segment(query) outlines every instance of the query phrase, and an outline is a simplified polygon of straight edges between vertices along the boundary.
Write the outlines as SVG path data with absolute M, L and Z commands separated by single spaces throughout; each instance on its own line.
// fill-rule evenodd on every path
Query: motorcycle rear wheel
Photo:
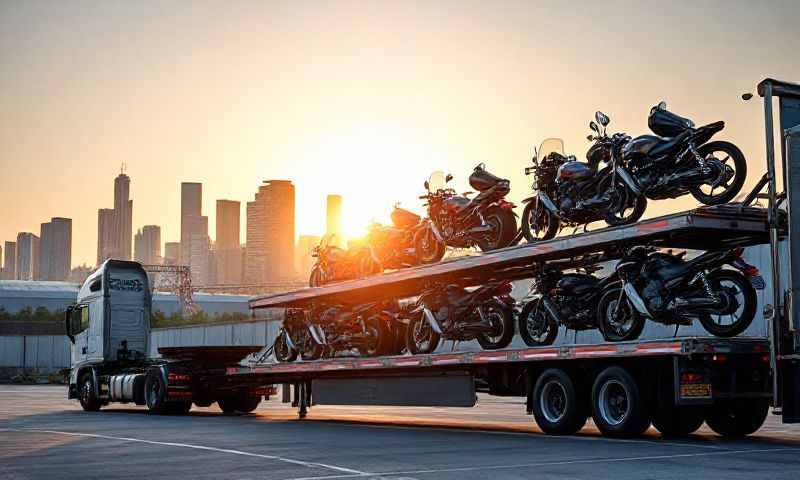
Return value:
M 620 300 L 621 287 L 614 287 L 606 290 L 601 296 L 597 306 L 598 323 L 601 333 L 606 341 L 617 342 L 637 339 L 641 334 L 645 325 L 645 319 L 634 308 L 627 299 L 622 299 L 623 303 L 617 311 L 617 305 Z
M 525 304 L 518 318 L 518 326 L 521 337 L 527 346 L 545 346 L 553 344 L 558 334 L 558 324 L 546 312 L 541 306 L 541 299 L 535 299 Z
M 407 349 L 412 354 L 429 354 L 436 350 L 440 340 L 440 336 L 424 318 L 424 314 L 420 313 L 411 319 L 407 329 Z
M 756 291 L 748 279 L 738 271 L 724 269 L 713 272 L 706 277 L 715 291 L 720 292 L 723 288 L 730 294 L 741 295 L 741 299 L 737 298 L 739 305 L 736 311 L 717 315 L 719 322 L 714 319 L 710 313 L 703 313 L 698 316 L 701 323 L 708 332 L 717 337 L 731 337 L 741 334 L 750 326 L 755 316 L 757 301 Z M 727 325 L 720 323 L 727 314 L 733 321 Z M 739 312 L 737 318 L 732 317 Z
M 383 355 L 389 353 L 392 348 L 393 340 L 391 337 L 391 333 L 383 318 L 377 314 L 367 319 L 366 326 L 372 336 L 374 336 L 373 342 L 368 346 L 364 348 L 359 348 L 359 353 L 364 356 L 371 357 Z
M 514 333 L 514 317 L 512 308 L 500 302 L 492 302 L 485 306 L 484 314 L 497 329 L 494 335 L 487 333 L 478 334 L 477 339 L 478 342 L 484 350 L 495 350 L 507 347 L 513 339 Z
M 548 240 L 555 237 L 560 227 L 560 220 L 555 214 L 540 204 L 538 199 L 534 198 L 533 200 L 527 203 L 523 210 L 521 221 L 521 228 L 523 235 L 529 244 L 539 241 Z
M 508 210 L 497 207 L 493 207 L 486 214 L 484 218 L 486 223 L 494 228 L 491 238 L 485 238 L 478 242 L 479 248 L 483 251 L 489 251 L 509 246 L 516 236 L 517 231 L 516 218 L 511 210 Z
M 698 148 L 698 153 L 701 157 L 706 158 L 712 156 L 727 165 L 728 160 L 732 159 L 733 163 L 734 177 L 724 186 L 720 193 L 715 194 L 716 187 L 712 187 L 706 184 L 699 186 L 691 187 L 690 192 L 695 199 L 706 205 L 717 205 L 727 203 L 733 200 L 735 196 L 739 193 L 745 181 L 747 173 L 747 165 L 745 157 L 741 150 L 737 146 L 732 143 L 724 141 L 716 141 L 705 144 Z M 700 189 L 704 186 L 712 189 L 707 193 Z

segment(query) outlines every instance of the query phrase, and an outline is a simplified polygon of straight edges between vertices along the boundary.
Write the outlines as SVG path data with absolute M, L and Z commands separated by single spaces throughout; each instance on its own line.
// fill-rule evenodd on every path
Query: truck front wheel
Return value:
M 148 372 L 145 383 L 145 399 L 149 412 L 153 414 L 162 414 L 167 413 L 166 388 L 162 376 L 157 372 Z
M 84 411 L 99 411 L 102 406 L 102 402 L 97 398 L 92 372 L 86 372 L 81 378 L 79 393 L 79 401 Z

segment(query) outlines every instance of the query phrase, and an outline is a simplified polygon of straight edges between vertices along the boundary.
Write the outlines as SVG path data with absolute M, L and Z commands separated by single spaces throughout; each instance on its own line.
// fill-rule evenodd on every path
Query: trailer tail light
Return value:
M 723 354 L 714 354 L 711 358 L 712 363 L 721 364 L 723 364 L 727 363 L 728 359 L 727 355 Z
M 684 372 L 681 376 L 681 381 L 687 383 L 695 383 L 701 381 L 703 378 L 702 374 L 689 372 Z
M 769 364 L 770 362 L 770 355 L 768 354 L 764 354 L 760 356 L 760 360 L 762 363 Z
M 170 372 L 167 377 L 170 382 L 177 381 L 188 381 L 191 379 L 190 375 L 176 373 Z

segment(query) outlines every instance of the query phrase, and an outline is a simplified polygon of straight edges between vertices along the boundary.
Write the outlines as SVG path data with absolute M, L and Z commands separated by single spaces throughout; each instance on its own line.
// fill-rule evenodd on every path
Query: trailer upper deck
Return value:
M 741 208 L 736 205 L 721 205 L 696 209 L 649 219 L 630 225 L 607 228 L 530 244 L 525 244 L 466 257 L 453 258 L 435 264 L 413 267 L 356 280 L 346 281 L 291 292 L 255 297 L 250 300 L 250 308 L 255 309 L 281 307 L 305 307 L 317 302 L 334 301 L 344 303 L 359 303 L 384 298 L 405 298 L 415 295 L 426 285 L 433 282 L 456 281 L 464 285 L 476 285 L 496 279 L 516 280 L 531 277 L 531 265 L 541 262 L 570 259 L 592 255 L 595 261 L 613 260 L 621 255 L 626 247 L 647 244 L 664 247 L 707 250 L 769 243 L 769 227 L 766 209 L 754 207 Z

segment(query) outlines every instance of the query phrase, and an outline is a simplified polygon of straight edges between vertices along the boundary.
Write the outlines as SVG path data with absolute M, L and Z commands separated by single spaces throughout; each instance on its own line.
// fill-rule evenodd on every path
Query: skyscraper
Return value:
M 207 234 L 207 218 L 206 221 L 206 229 L 202 230 L 203 221 L 202 218 L 202 184 L 194 182 L 181 182 L 181 236 L 180 241 L 182 251 L 180 255 L 180 260 L 181 264 L 189 264 L 190 247 L 189 243 L 192 235 L 203 234 Z
M 295 192 L 293 183 L 287 180 L 267 180 L 258 190 L 253 201 L 247 203 L 247 216 L 246 283 L 261 283 L 295 278 L 294 263 Z
M 342 233 L 342 195 L 327 195 L 326 228 L 326 235 L 335 235 L 335 244 L 342 246 L 345 240 Z
M 145 265 L 153 265 L 162 263 L 161 252 L 161 231 L 159 226 L 153 225 L 146 225 L 136 233 L 134 237 L 134 259 L 139 262 Z
M 49 222 L 41 224 L 38 260 L 39 266 L 39 280 L 66 281 L 71 273 L 72 220 L 68 218 L 55 217 Z
M 109 258 L 131 260 L 132 220 L 133 201 L 129 199 L 130 178 L 122 172 L 115 179 L 114 186 L 114 209 L 98 209 L 98 232 L 97 265 L 101 264 L 105 260 Z
M 39 237 L 30 232 L 22 232 L 17 235 L 16 279 L 21 280 L 37 280 L 39 276 Z
M 3 267 L 3 274 L 2 278 L 7 280 L 11 280 L 16 279 L 16 242 L 5 241 L 5 253 Z
M 216 240 L 215 244 L 216 276 L 216 283 L 223 284 L 240 284 L 242 279 L 241 260 L 240 229 L 240 202 L 228 200 L 216 200 Z
M 164 265 L 177 265 L 179 261 L 180 243 L 178 242 L 166 242 L 164 246 Z

